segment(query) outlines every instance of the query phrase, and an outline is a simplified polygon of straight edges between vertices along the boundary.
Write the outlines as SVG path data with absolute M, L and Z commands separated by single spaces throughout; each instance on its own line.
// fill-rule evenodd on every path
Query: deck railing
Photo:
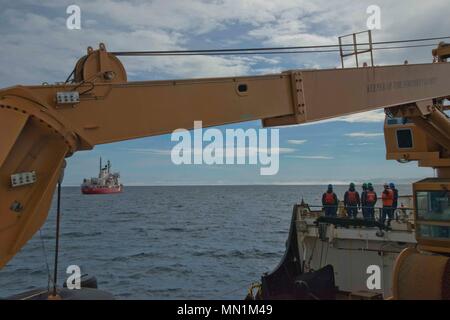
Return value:
M 391 221 L 404 222 L 408 221 L 413 219 L 414 215 L 414 208 L 411 208 L 402 206 L 395 208 L 388 208 L 369 206 L 358 206 L 356 218 L 358 219 L 373 220 L 383 222 L 383 211 L 387 210 L 386 214 L 385 221 L 389 220 L 389 211 L 391 214 Z M 302 205 L 306 208 L 310 208 L 308 209 L 312 212 L 316 212 L 321 211 L 321 215 L 325 217 L 325 208 L 337 208 L 336 217 L 349 218 L 353 217 L 349 216 L 347 208 L 341 205 L 336 206 L 318 205 Z M 370 210 L 373 209 L 373 218 L 368 215 L 369 214 L 364 215 L 364 210 Z

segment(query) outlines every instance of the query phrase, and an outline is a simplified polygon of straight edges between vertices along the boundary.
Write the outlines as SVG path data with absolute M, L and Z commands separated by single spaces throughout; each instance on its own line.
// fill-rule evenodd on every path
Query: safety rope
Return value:
M 206 49 L 184 50 L 168 50 L 146 51 L 122 51 L 110 52 L 117 56 L 144 56 L 167 55 L 200 55 L 223 54 L 227 53 L 230 54 L 242 54 L 245 52 L 272 52 L 276 51 L 280 53 L 286 50 L 313 49 L 328 48 L 353 47 L 355 45 L 353 44 L 332 44 L 328 45 L 315 45 L 297 46 L 277 47 L 243 48 L 217 49 Z M 367 46 L 406 43 L 432 41 L 450 39 L 450 36 L 445 36 L 441 37 L 434 37 L 413 39 L 386 41 L 367 43 L 359 43 L 358 46 Z M 401 49 L 416 46 L 406 46 L 389 47 L 373 48 L 373 50 L 394 49 Z M 431 46 L 431 44 L 416 45 L 419 46 Z M 295 53 L 305 53 L 303 52 L 292 52 Z M 318 52 L 316 51 L 306 51 L 309 52 Z M 336 52 L 341 50 L 335 49 Z
M 315 250 L 318 239 L 317 237 L 314 242 L 314 245 L 312 250 L 311 253 L 310 257 L 309 257 L 307 265 L 308 269 L 310 269 L 310 265 L 313 258 L 313 257 Z
M 47 257 L 47 252 L 45 247 L 45 243 L 42 235 L 42 231 L 43 230 L 39 229 L 39 234 L 41 242 L 41 247 L 43 252 L 45 264 L 46 264 L 47 276 L 47 289 L 49 292 L 50 288 L 50 284 L 53 284 L 53 280 L 52 279 L 49 265 Z
M 57 296 L 57 280 L 58 268 L 59 248 L 60 228 L 61 206 L 61 177 L 59 182 L 58 180 L 57 191 L 57 209 L 56 216 L 55 245 L 54 266 L 53 287 L 53 296 Z
M 184 56 L 197 56 L 201 55 L 208 56 L 218 56 L 241 55 L 268 55 L 291 54 L 320 53 L 335 53 L 341 51 L 338 49 L 329 49 L 325 50 L 305 50 L 271 51 L 247 51 L 225 52 L 213 52 L 209 53 L 195 52 L 179 53 L 161 52 L 163 53 L 155 52 L 146 52 L 148 53 L 139 52 L 126 54 L 118 53 L 117 56 Z M 436 47 L 436 44 L 422 44 L 420 45 L 396 46 L 390 46 L 376 47 L 372 48 L 373 51 L 384 50 L 406 49 L 409 48 Z M 351 50 L 342 50 L 342 52 L 354 52 Z

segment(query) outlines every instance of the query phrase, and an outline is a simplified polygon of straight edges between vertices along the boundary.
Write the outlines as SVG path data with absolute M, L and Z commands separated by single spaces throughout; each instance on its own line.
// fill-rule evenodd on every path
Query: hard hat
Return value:
M 389 183 L 390 188 L 395 188 L 395 184 L 391 182 L 392 183 Z
M 373 185 L 370 181 L 368 184 L 368 187 L 373 187 Z
M 328 187 L 328 189 L 332 189 L 333 188 L 332 184 L 329 184 Z
M 363 183 L 362 186 L 363 188 L 367 188 L 368 186 L 368 184 L 367 183 Z
M 354 189 L 355 185 L 352 181 L 352 183 L 350 183 L 350 187 L 353 187 Z

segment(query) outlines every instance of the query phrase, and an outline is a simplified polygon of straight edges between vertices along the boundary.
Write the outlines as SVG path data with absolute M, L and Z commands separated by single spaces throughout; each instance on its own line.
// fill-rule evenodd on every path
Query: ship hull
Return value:
M 392 271 L 397 257 L 404 248 L 414 248 L 417 244 L 414 231 L 407 221 L 393 220 L 389 231 L 379 228 L 378 222 L 340 217 L 322 217 L 318 218 L 321 212 L 310 211 L 308 205 L 295 205 L 292 218 L 285 254 L 278 266 L 270 273 L 263 275 L 262 280 L 262 299 L 276 299 L 323 299 L 328 300 L 333 299 L 348 298 L 352 295 L 368 295 L 387 298 L 392 296 Z M 379 278 L 376 288 L 369 287 L 368 282 L 375 267 L 378 271 Z
M 119 193 L 123 192 L 123 186 L 111 187 L 95 187 L 83 186 L 81 189 L 82 194 L 88 195 L 101 194 L 112 194 Z

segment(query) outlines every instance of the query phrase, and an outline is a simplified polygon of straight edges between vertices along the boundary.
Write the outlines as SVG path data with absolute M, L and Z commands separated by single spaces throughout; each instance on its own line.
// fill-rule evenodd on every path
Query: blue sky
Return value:
M 0 35 L 2 39 L 0 50 L 0 86 L 63 81 L 71 71 L 77 59 L 84 54 L 87 46 L 94 46 L 103 41 L 110 51 L 282 46 L 320 44 L 335 44 L 339 35 L 366 29 L 366 9 L 374 1 L 301 1 L 297 0 L 263 1 L 114 1 L 110 0 L 72 1 L 33 1 L 24 0 L 3 4 L 0 14 Z M 69 159 L 65 179 L 65 185 L 78 185 L 84 177 L 95 175 L 98 169 L 98 158 L 111 159 L 114 169 L 120 170 L 125 185 L 228 184 L 287 184 L 361 181 L 370 179 L 391 180 L 422 177 L 432 174 L 432 170 L 420 168 L 414 163 L 405 165 L 385 160 L 382 110 L 320 123 L 280 129 L 280 147 L 291 151 L 280 155 L 280 170 L 276 176 L 263 176 L 259 175 L 259 166 L 249 165 L 200 166 L 174 165 L 166 151 L 175 145 L 167 135 L 98 146 L 92 151 L 77 153 Z M 259 56 L 122 58 L 130 80 L 145 80 L 225 76 L 272 73 L 295 68 L 336 68 L 339 64 L 339 56 L 334 54 Z M 441 18 L 450 14 L 449 1 L 432 0 L 428 1 L 380 1 L 382 29 L 374 32 L 375 41 L 415 38 L 443 35 L 441 30 L 450 30 L 450 21 Z M 430 47 L 411 51 L 404 50 L 375 52 L 375 61 L 377 65 L 402 63 L 406 58 L 411 63 L 431 61 Z M 82 30 L 67 30 L 66 25 L 66 6 L 76 4 L 81 7 Z M 221 128 L 260 128 L 259 121 L 228 126 Z M 439 21 L 439 31 L 435 29 L 435 21 Z

